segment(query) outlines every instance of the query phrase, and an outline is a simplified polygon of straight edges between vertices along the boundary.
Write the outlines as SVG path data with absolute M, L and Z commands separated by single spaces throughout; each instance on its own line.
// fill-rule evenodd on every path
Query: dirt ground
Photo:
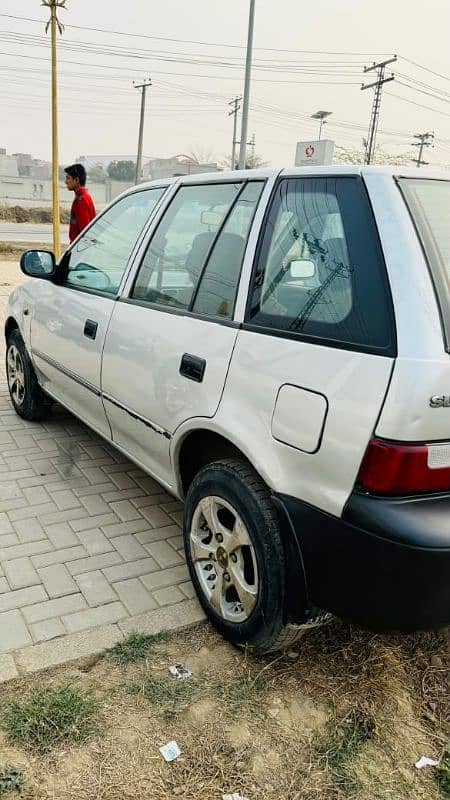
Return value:
M 24 797 L 39 800 L 119 800 L 134 798 L 153 800 L 221 800 L 223 794 L 237 792 L 249 800 L 433 800 L 449 796 L 438 785 L 435 768 L 415 769 L 414 762 L 423 755 L 438 759 L 444 753 L 449 727 L 449 637 L 445 632 L 405 636 L 377 636 L 337 621 L 309 633 L 290 653 L 262 659 L 234 650 L 205 623 L 179 633 L 156 645 L 154 655 L 125 667 L 116 665 L 108 656 L 79 663 L 5 685 L 0 691 L 0 703 L 25 696 L 32 686 L 71 684 L 84 692 L 92 690 L 98 702 L 98 731 L 82 745 L 58 747 L 43 755 L 30 750 L 10 746 L 5 734 L 0 733 L 0 772 L 7 764 L 21 767 L 25 780 Z M 158 748 L 175 739 L 183 753 L 175 762 L 165 763 Z M 184 663 L 194 675 L 181 682 L 168 674 L 169 665 Z

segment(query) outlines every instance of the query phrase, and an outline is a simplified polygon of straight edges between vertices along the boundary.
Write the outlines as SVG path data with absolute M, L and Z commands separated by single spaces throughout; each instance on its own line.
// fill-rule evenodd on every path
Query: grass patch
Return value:
M 33 688 L 24 701 L 13 701 L 3 706 L 0 721 L 0 725 L 5 731 L 10 741 L 15 744 L 25 745 L 43 752 L 63 742 L 81 742 L 98 729 L 97 704 L 90 694 L 83 694 L 75 687 L 64 685 Z
M 450 744 L 446 749 L 439 765 L 436 769 L 436 773 L 439 790 L 444 798 L 450 798 Z
M 360 788 L 359 782 L 356 777 L 352 775 L 351 770 L 352 764 L 361 751 L 364 745 L 373 738 L 375 726 L 372 718 L 366 715 L 360 710 L 356 709 L 351 713 L 337 729 L 335 728 L 324 745 L 319 748 L 319 759 L 325 762 L 331 774 L 334 788 L 347 794 L 356 791 Z
M 4 769 L 0 769 L 0 798 L 1 798 L 10 793 L 15 792 L 21 793 L 24 783 L 23 772 L 18 768 L 13 766 L 7 765 Z
M 12 206 L 4 203 L 0 203 L 0 221 L 19 223 L 29 223 L 48 224 L 52 222 L 53 216 L 53 212 L 51 207 L 23 207 L 18 205 Z M 60 207 L 60 221 L 64 224 L 68 223 L 70 219 L 70 210 L 66 208 Z
M 153 655 L 156 651 L 156 647 L 159 643 L 168 639 L 168 634 L 165 630 L 161 632 L 153 635 L 144 635 L 133 631 L 127 638 L 115 645 L 107 651 L 107 656 L 116 663 L 120 665 L 126 665 L 145 658 L 150 655 Z
M 247 673 L 241 680 L 233 682 L 229 684 L 224 684 L 216 687 L 216 695 L 231 716 L 237 716 L 243 712 L 243 710 L 255 713 L 260 716 L 264 716 L 264 709 L 261 704 L 261 696 L 267 689 L 269 684 L 267 678 L 262 675 L 252 676 Z
M 141 684 L 135 684 L 131 686 L 129 690 L 131 694 L 141 694 L 150 702 L 159 709 L 166 720 L 172 720 L 179 714 L 185 711 L 194 700 L 198 694 L 199 688 L 192 679 L 178 680 L 172 677 L 146 675 Z

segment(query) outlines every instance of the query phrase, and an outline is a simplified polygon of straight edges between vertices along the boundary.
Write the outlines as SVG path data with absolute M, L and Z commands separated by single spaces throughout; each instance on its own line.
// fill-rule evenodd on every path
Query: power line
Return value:
M 181 43 L 197 44 L 202 45 L 218 47 L 224 47 L 242 50 L 247 49 L 243 45 L 209 42 L 194 40 L 173 38 L 157 36 L 146 34 L 138 34 L 131 32 L 118 31 L 110 29 L 72 25 L 66 25 L 67 29 L 72 28 L 78 30 L 82 30 L 135 38 L 140 38 Z M 352 56 L 357 56 L 367 58 L 367 53 L 339 51 L 306 50 L 302 49 L 301 52 L 311 54 L 341 55 Z M 16 20 L 43 24 L 42 20 L 36 18 L 32 18 L 8 14 L 4 13 L 0 13 L 0 17 L 10 18 Z M 301 49 L 270 48 L 259 47 L 254 50 L 269 52 L 281 52 L 298 53 Z

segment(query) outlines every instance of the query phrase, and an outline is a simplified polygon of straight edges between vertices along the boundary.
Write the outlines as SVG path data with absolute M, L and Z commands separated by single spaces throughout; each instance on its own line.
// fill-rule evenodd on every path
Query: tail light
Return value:
M 373 439 L 369 444 L 360 469 L 358 480 L 361 487 L 370 493 L 388 495 L 402 495 L 444 491 L 450 491 L 450 443 L 433 445 L 421 444 L 405 444 Z

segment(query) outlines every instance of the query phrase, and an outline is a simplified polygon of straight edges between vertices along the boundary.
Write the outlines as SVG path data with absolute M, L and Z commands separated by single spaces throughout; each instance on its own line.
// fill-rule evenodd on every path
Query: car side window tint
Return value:
M 125 271 L 133 248 L 152 211 L 165 191 L 164 187 L 157 187 L 133 193 L 118 201 L 95 222 L 78 240 L 68 255 L 68 265 L 65 285 L 116 294 Z
M 230 318 L 233 314 L 243 259 L 251 226 L 256 208 L 263 189 L 264 182 L 249 182 L 240 195 L 216 241 L 205 268 L 192 308 L 195 313 Z
M 382 253 L 373 216 L 362 179 L 350 177 L 330 177 L 326 178 L 293 178 L 280 181 L 269 212 L 252 286 L 247 318 L 248 323 L 275 330 L 353 345 L 381 350 L 391 348 L 393 340 L 391 303 Z
M 159 224 L 150 243 L 139 270 L 131 296 L 132 298 L 179 309 L 189 308 L 199 277 L 218 232 L 242 185 L 241 183 L 225 183 L 221 184 L 188 185 L 181 186 Z

